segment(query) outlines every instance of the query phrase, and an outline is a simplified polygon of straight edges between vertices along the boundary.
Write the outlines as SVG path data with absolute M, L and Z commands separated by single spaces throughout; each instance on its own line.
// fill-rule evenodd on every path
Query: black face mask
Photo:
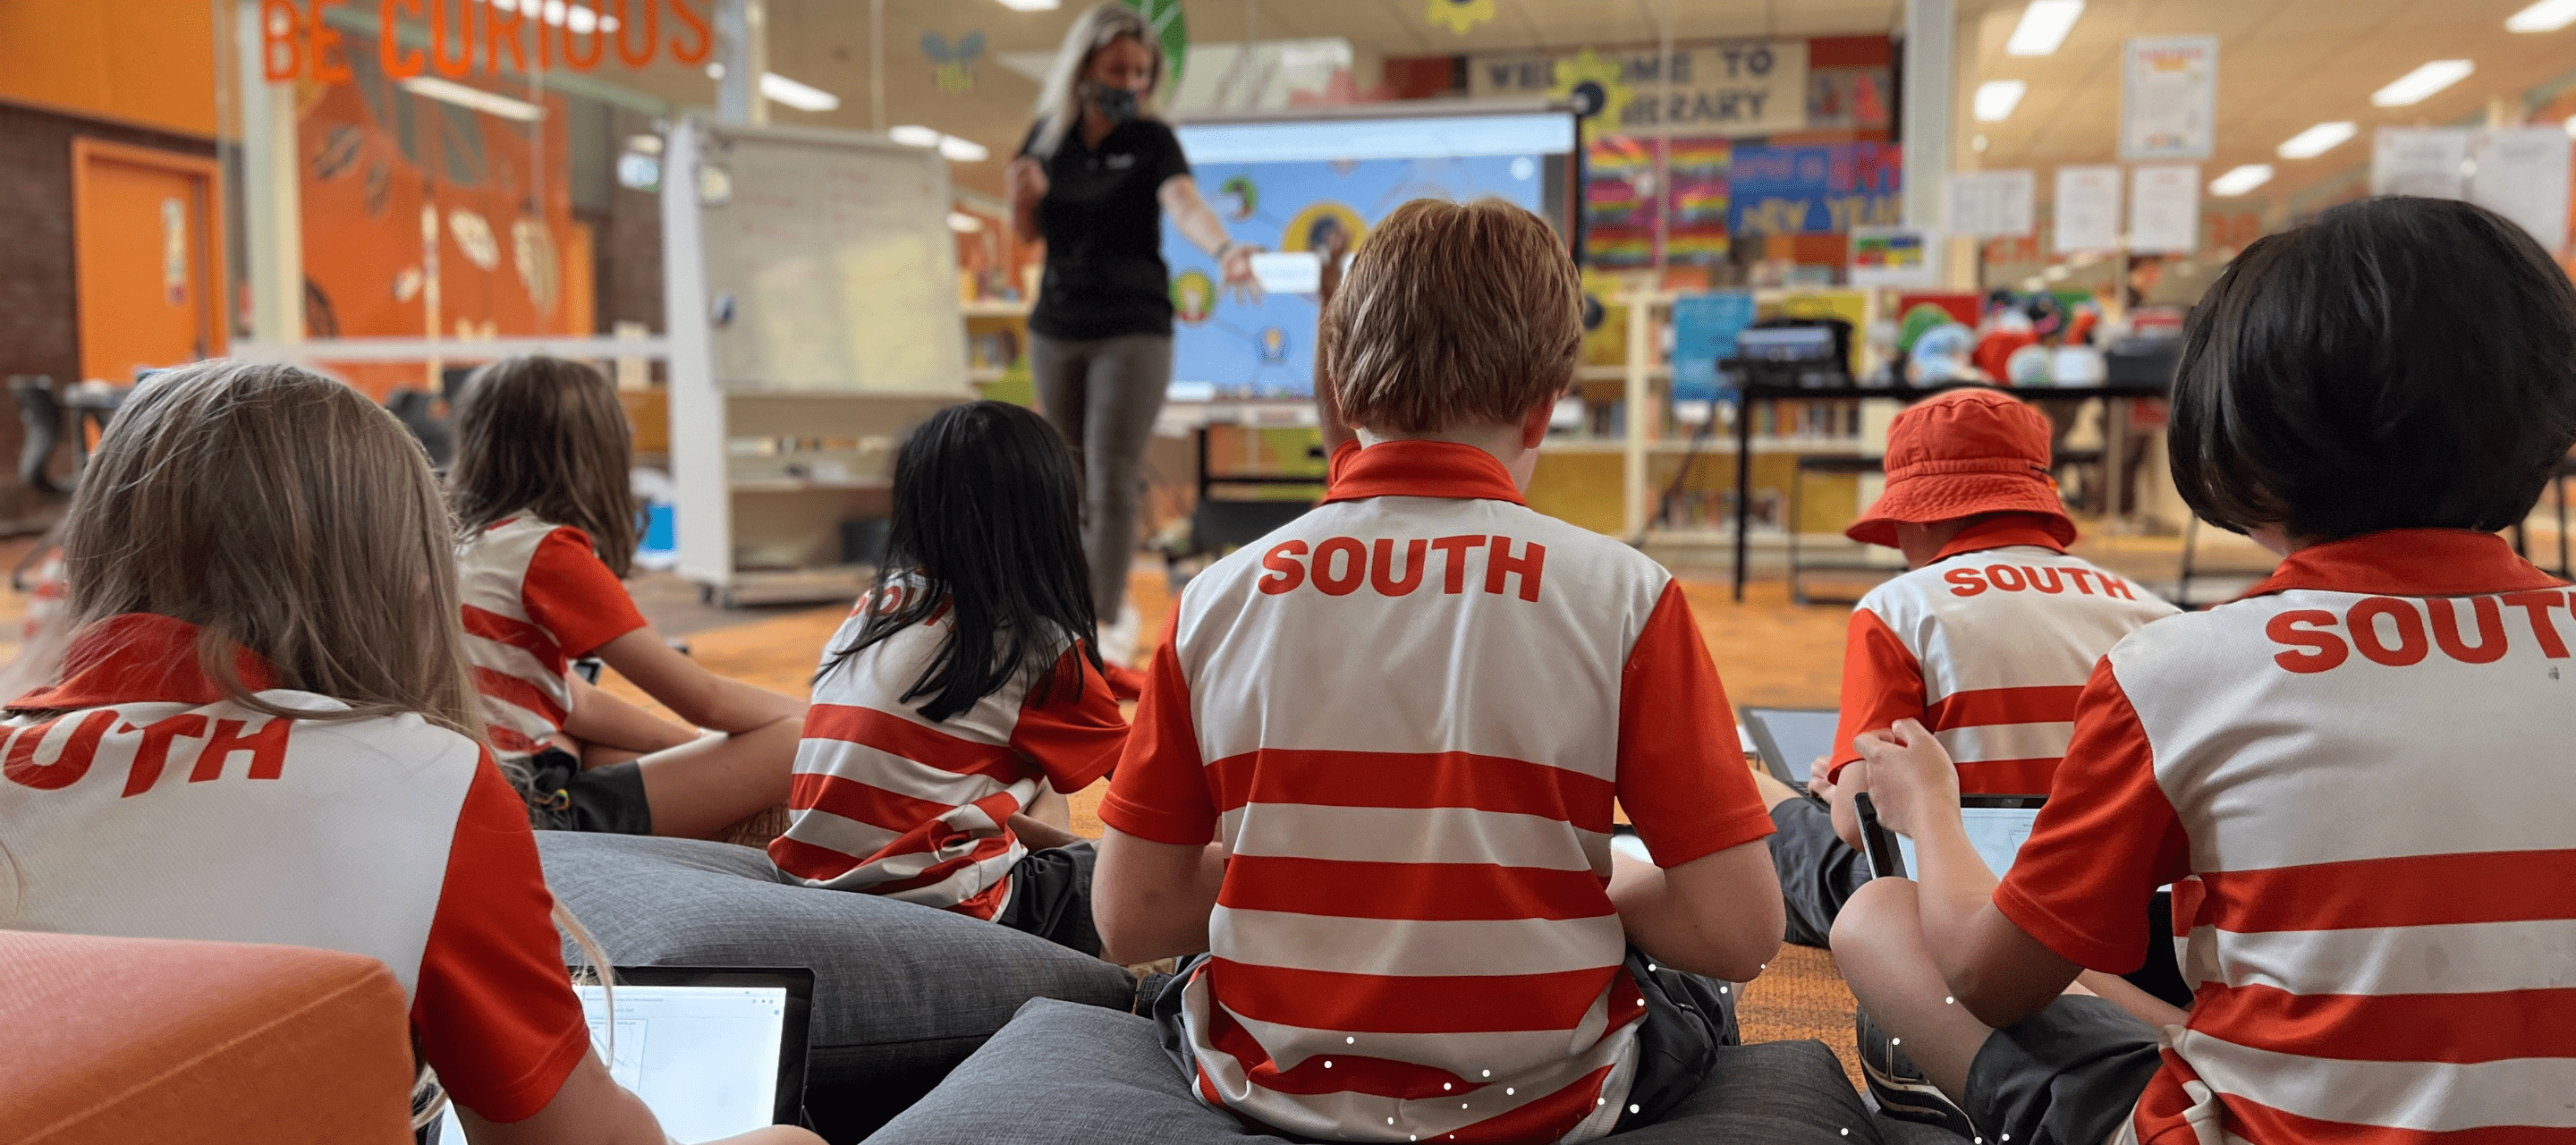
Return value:
M 1115 125 L 1130 121 L 1138 117 L 1138 96 L 1133 90 L 1107 87 L 1086 81 L 1085 87 L 1089 103 Z

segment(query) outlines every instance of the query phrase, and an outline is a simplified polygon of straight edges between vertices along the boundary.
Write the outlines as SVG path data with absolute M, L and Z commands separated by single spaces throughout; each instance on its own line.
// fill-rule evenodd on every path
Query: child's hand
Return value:
M 1873 799 L 1881 823 L 1910 838 L 1920 838 L 1941 815 L 1957 816 L 1959 788 L 1956 769 L 1945 749 L 1919 721 L 1904 718 L 1890 729 L 1862 733 L 1854 742 L 1861 755 L 1862 780 Z

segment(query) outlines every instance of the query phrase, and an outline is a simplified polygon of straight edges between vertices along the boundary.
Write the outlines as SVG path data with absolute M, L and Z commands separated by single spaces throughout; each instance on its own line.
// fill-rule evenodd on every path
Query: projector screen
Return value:
M 1175 126 L 1202 193 L 1224 220 L 1233 239 L 1282 256 L 1258 259 L 1255 274 L 1280 288 L 1251 303 L 1223 293 L 1220 269 L 1166 218 L 1164 246 L 1176 316 L 1172 397 L 1181 400 L 1311 397 L 1318 310 L 1313 256 L 1334 228 L 1352 235 L 1356 247 L 1376 223 L 1404 202 L 1426 197 L 1463 201 L 1492 196 L 1541 214 L 1562 232 L 1569 217 L 1567 197 L 1577 133 L 1572 113 L 1521 108 L 1442 115 L 1318 117 L 1313 119 L 1197 120 Z

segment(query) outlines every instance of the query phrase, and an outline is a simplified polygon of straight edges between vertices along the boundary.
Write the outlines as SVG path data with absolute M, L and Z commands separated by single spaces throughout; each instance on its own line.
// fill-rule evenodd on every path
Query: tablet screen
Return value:
M 594 1048 L 608 1061 L 613 1079 L 645 1101 L 672 1140 L 699 1141 L 734 1135 L 773 1124 L 788 990 L 778 987 L 626 985 L 615 988 L 615 1015 L 608 1014 L 602 991 L 597 985 L 577 985 L 591 1029 Z M 464 1142 L 463 1131 L 451 1104 L 443 1119 L 440 1145 Z M 613 1055 L 607 1037 L 613 1026 L 615 1037 Z
M 1962 807 L 1961 814 L 1969 839 L 1990 870 L 1999 878 L 2011 867 L 2021 843 L 2029 836 L 2038 808 Z M 1898 843 L 1908 870 L 1919 874 L 1921 869 L 1912 839 L 1898 834 Z

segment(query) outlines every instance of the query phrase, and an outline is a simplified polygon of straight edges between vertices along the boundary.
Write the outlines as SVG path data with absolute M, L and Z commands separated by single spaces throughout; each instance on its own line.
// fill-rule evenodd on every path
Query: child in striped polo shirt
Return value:
M 1756 976 L 1780 943 L 1781 896 L 1762 838 L 1773 830 L 1735 743 L 1728 704 L 1677 582 L 1633 548 L 1532 511 L 1522 497 L 1554 404 L 1569 384 L 1581 336 L 1579 280 L 1561 242 L 1537 216 L 1496 201 L 1459 205 L 1423 200 L 1400 206 L 1370 234 L 1322 317 L 1320 402 L 1334 449 L 1325 503 L 1191 580 L 1154 662 L 1130 742 L 1107 799 L 1094 909 L 1109 957 L 1125 963 L 1202 951 L 1147 1002 L 1199 1102 L 1291 1136 L 1335 1140 L 1587 1140 L 1662 1117 L 1699 1084 L 1733 1034 L 1731 985 Z M 1612 858 L 1613 801 L 1631 817 L 1656 864 Z
M 1861 771 L 1886 824 L 1916 840 L 1919 880 L 1875 879 L 1848 901 L 1832 933 L 1834 954 L 1860 1002 L 1987 1139 L 2020 1142 L 2576 1142 L 2576 987 L 2576 755 L 2564 732 L 2571 630 L 2566 587 L 2520 559 L 2496 532 L 2524 519 L 2576 439 L 2576 287 L 2517 224 L 2462 201 L 2393 197 L 2349 203 L 2245 248 L 2210 290 L 2187 330 L 2172 403 L 2171 471 L 2193 511 L 2285 555 L 2276 573 L 2239 601 L 2143 627 L 2113 647 L 2084 689 L 2048 804 L 2000 884 L 1976 855 L 1957 815 L 1957 771 L 1936 735 L 1914 720 L 1863 738 Z M 2152 940 L 2144 907 L 2158 886 L 2200 879 L 2184 976 L 2196 987 L 2192 1010 L 2153 1027 L 2094 997 L 2061 993 L 2081 970 L 2133 966 Z
M 1926 724 L 1953 754 L 1965 793 L 2045 795 L 2070 731 L 2076 696 L 2101 655 L 2128 632 L 2177 610 L 2126 579 L 2065 551 L 2076 535 L 2050 475 L 2050 426 L 2039 412 L 2008 394 L 1984 388 L 1947 391 L 1902 412 L 1889 429 L 1885 493 L 1845 532 L 1855 541 L 1901 549 L 1911 569 L 1866 593 L 1850 618 L 1833 755 L 1816 761 L 1809 785 L 1831 811 L 1765 774 L 1756 775 L 1779 831 L 1769 841 L 1788 901 L 1788 941 L 1821 948 L 1843 903 L 1866 879 L 1850 797 L 1865 787 L 1849 774 L 1856 736 L 1910 718 Z

